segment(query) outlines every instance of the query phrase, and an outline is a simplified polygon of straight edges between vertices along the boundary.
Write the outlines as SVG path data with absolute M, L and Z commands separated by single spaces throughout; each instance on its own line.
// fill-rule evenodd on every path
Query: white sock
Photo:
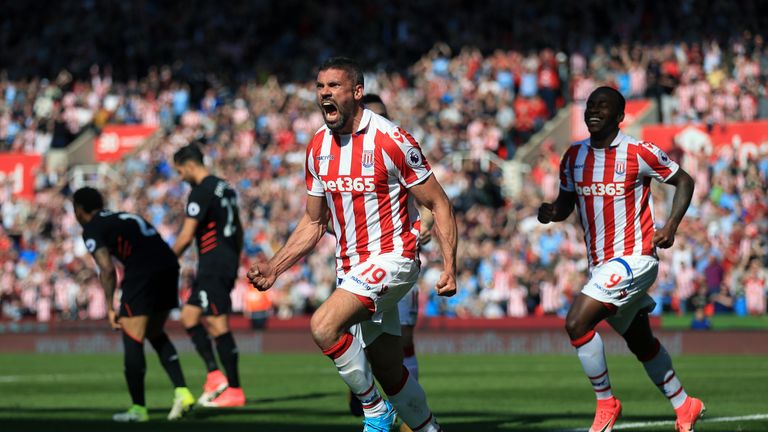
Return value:
M 345 333 L 337 343 L 323 352 L 334 361 L 340 376 L 350 389 L 360 400 L 366 417 L 376 417 L 387 413 L 387 408 L 375 385 L 371 368 L 359 340 L 354 337 L 349 333 Z
M 420 385 L 409 373 L 407 369 L 403 366 L 403 379 L 400 388 L 386 389 L 390 403 L 394 406 L 402 420 L 415 432 L 440 432 L 441 428 L 432 414 L 427 404 L 425 393 Z
M 680 408 L 687 398 L 687 395 L 672 366 L 671 358 L 665 348 L 656 339 L 656 347 L 651 354 L 645 358 L 638 357 L 643 363 L 643 365 L 649 377 L 658 387 L 663 394 L 668 398 L 675 409 Z
M 604 346 L 600 335 L 592 330 L 581 338 L 571 341 L 572 345 L 577 349 L 577 353 L 585 373 L 589 379 L 598 400 L 607 399 L 613 397 L 612 393 L 606 360 L 604 350 Z
M 418 381 L 418 361 L 416 356 L 414 350 L 413 346 L 404 348 L 404 355 L 405 353 L 403 364 L 408 370 L 410 374 L 414 379 Z

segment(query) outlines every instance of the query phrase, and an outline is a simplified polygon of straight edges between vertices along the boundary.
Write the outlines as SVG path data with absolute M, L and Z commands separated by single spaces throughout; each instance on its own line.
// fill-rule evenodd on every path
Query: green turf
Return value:
M 280 432 L 361 431 L 360 420 L 347 415 L 346 391 L 330 362 L 319 355 L 244 355 L 241 359 L 242 379 L 248 400 L 246 408 L 226 410 L 199 410 L 190 418 L 176 424 L 164 421 L 172 396 L 170 385 L 154 355 L 148 356 L 147 397 L 152 423 L 139 425 L 115 425 L 108 420 L 113 412 L 128 407 L 129 401 L 122 375 L 121 357 L 117 355 L 1 355 L 0 363 L 0 431 L 145 431 Z M 560 430 L 590 426 L 594 404 L 591 389 L 574 356 L 424 356 L 421 360 L 421 378 L 434 410 L 447 432 L 524 431 Z M 768 413 L 768 358 L 739 356 L 688 356 L 675 359 L 678 372 L 689 392 L 702 398 L 708 406 L 708 418 Z M 640 364 L 631 357 L 609 357 L 613 388 L 624 404 L 624 423 L 674 419 L 671 407 L 647 378 Z M 768 420 L 728 423 L 705 423 L 696 431 L 768 431 Z M 190 385 L 196 392 L 202 384 L 203 374 L 200 359 L 188 354 L 181 358 Z M 633 428 L 645 431 L 672 431 L 673 426 Z
M 750 330 L 756 329 L 763 330 L 768 330 L 768 315 L 754 316 L 740 316 L 728 314 L 726 315 L 715 315 L 710 318 L 713 330 L 741 330 L 745 329 Z M 673 315 L 662 315 L 662 328 L 672 330 L 685 329 L 689 329 L 694 314 L 686 314 L 681 316 Z

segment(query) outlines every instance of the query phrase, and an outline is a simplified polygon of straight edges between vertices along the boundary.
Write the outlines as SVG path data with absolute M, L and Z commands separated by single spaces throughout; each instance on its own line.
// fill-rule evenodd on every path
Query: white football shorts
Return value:
M 654 284 L 658 273 L 658 260 L 651 256 L 626 256 L 614 258 L 592 269 L 590 279 L 584 287 L 581 292 L 598 301 L 616 306 L 616 313 L 605 320 L 620 334 L 624 334 L 639 311 L 645 310 L 650 311 L 655 307 L 656 303 L 646 292 Z
M 398 308 L 398 302 L 406 295 L 416 283 L 420 270 L 419 264 L 414 260 L 395 254 L 384 254 L 372 257 L 363 263 L 357 265 L 337 281 L 337 288 L 345 290 L 359 296 L 370 298 L 375 306 L 371 319 L 354 326 L 349 330 L 367 346 L 383 333 L 394 335 L 401 335 Z

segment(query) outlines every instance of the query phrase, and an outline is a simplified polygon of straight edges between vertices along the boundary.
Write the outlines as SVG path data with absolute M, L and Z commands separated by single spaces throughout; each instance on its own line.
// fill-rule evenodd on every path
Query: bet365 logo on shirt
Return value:
M 622 183 L 596 183 L 582 186 L 578 185 L 575 187 L 577 195 L 588 196 L 617 196 L 624 195 L 625 191 L 625 185 Z
M 322 180 L 323 187 L 325 191 L 336 192 L 373 192 L 375 189 L 374 178 L 372 177 L 355 178 L 347 177 L 340 177 L 334 180 Z

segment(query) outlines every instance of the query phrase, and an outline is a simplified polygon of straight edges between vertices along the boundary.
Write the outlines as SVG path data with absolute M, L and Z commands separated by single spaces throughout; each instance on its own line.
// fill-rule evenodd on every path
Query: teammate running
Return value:
M 590 260 L 591 277 L 570 308 L 566 320 L 566 330 L 597 396 L 597 408 L 591 431 L 611 431 L 622 410 L 619 400 L 613 396 L 601 336 L 593 330 L 600 321 L 605 320 L 625 339 L 630 350 L 642 363 L 649 377 L 670 401 L 677 414 L 676 431 L 691 431 L 705 408 L 700 400 L 687 395 L 673 368 L 670 356 L 651 331 L 648 314 L 656 304 L 646 292 L 656 279 L 658 270 L 656 247 L 668 248 L 673 245 L 676 231 L 690 203 L 694 187 L 693 179 L 654 144 L 639 141 L 620 132 L 619 125 L 624 119 L 625 100 L 619 92 L 609 87 L 599 87 L 589 96 L 584 117 L 591 138 L 573 144 L 566 152 L 560 166 L 560 193 L 554 203 L 542 203 L 537 216 L 541 224 L 566 220 L 576 206 L 585 235 L 585 240 Z M 676 186 L 671 212 L 662 228 L 655 230 L 650 185 L 652 179 Z
M 144 379 L 146 368 L 144 349 L 144 338 L 148 339 L 160 358 L 161 363 L 176 389 L 172 408 L 167 418 L 174 421 L 183 417 L 196 402 L 186 385 L 176 350 L 164 330 L 164 325 L 171 309 L 178 307 L 178 290 L 179 268 L 177 258 L 168 245 L 148 222 L 135 214 L 105 210 L 102 195 L 95 189 L 86 187 L 76 191 L 73 196 L 73 203 L 76 219 L 83 228 L 83 236 L 87 249 L 93 256 L 99 269 L 99 277 L 106 296 L 109 322 L 113 329 L 122 330 L 124 353 L 124 373 L 133 404 L 129 410 L 114 415 L 113 420 L 120 422 L 144 422 L 149 420 L 145 399 Z M 119 313 L 113 310 L 113 299 L 117 284 L 117 276 L 112 257 L 116 258 L 124 267 L 124 277 L 120 286 L 122 291 Z
M 414 139 L 403 130 L 382 117 L 364 108 L 360 103 L 364 90 L 362 72 L 355 61 L 344 58 L 331 58 L 321 65 L 316 84 L 318 102 L 326 123 L 311 140 L 306 152 L 307 210 L 285 245 L 268 262 L 253 265 L 248 276 L 254 286 L 261 290 L 268 290 L 279 276 L 311 251 L 325 232 L 328 219 L 332 219 L 337 239 L 337 288 L 313 315 L 311 322 L 312 335 L 316 343 L 335 364 L 342 379 L 361 401 L 365 412 L 364 431 L 389 431 L 397 414 L 416 432 L 441 430 L 428 407 L 423 389 L 403 365 L 399 320 L 396 304 L 415 284 L 419 271 L 417 256 L 420 222 L 414 199 L 433 212 L 444 261 L 444 270 L 436 286 L 439 295 L 450 296 L 456 293 L 455 270 L 457 235 L 452 207 Z M 375 375 L 390 401 L 382 399 L 373 380 Z
M 223 180 L 210 174 L 203 161 L 203 155 L 199 147 L 191 143 L 174 153 L 174 165 L 183 180 L 193 185 L 186 208 L 186 219 L 173 247 L 175 254 L 180 257 L 195 238 L 198 250 L 198 269 L 191 295 L 181 312 L 181 321 L 208 371 L 203 393 L 198 399 L 198 404 L 211 407 L 236 407 L 245 405 L 245 396 L 239 382 L 238 365 L 238 352 L 234 338 L 229 328 L 228 318 L 231 311 L 230 293 L 234 287 L 243 241 L 243 234 L 238 211 L 236 192 Z M 214 356 L 209 334 L 215 339 L 219 359 L 226 373 L 226 378 L 219 369 Z M 205 315 L 207 330 L 199 320 Z

